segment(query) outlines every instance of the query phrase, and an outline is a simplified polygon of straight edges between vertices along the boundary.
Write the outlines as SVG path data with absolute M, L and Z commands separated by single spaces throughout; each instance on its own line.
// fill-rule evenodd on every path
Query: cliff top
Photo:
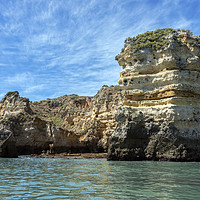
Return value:
M 163 49 L 163 48 L 168 46 L 170 42 L 170 41 L 174 40 L 180 41 L 179 38 L 180 35 L 193 36 L 194 38 L 194 36 L 190 30 L 184 29 L 177 29 L 167 28 L 165 29 L 158 29 L 154 31 L 148 31 L 142 34 L 140 34 L 135 37 L 129 37 L 123 42 L 125 43 L 124 47 L 121 52 L 122 53 L 125 51 L 130 50 L 134 52 L 136 52 L 142 49 L 146 48 L 150 48 L 153 50 L 158 50 Z M 195 36 L 198 38 L 199 38 L 199 36 Z
M 181 29 L 177 29 L 167 28 L 165 29 L 160 29 L 153 31 L 148 31 L 142 34 L 140 34 L 135 37 L 128 37 L 124 42 L 124 47 L 121 51 L 120 54 L 117 55 L 115 59 L 119 62 L 119 65 L 124 66 L 126 65 L 124 61 L 129 62 L 130 58 L 136 56 L 143 54 L 147 54 L 157 52 L 157 53 L 168 50 L 175 50 L 176 52 L 180 52 L 177 48 L 181 47 L 185 47 L 189 49 L 189 51 L 193 51 L 194 47 L 199 49 L 200 45 L 200 36 L 194 35 L 189 31 L 191 30 Z M 197 52 L 194 54 L 198 54 Z

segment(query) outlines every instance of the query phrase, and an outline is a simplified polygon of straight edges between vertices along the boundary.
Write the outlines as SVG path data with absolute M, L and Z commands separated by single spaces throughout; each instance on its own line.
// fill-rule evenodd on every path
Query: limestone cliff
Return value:
M 189 30 L 160 29 L 152 32 L 147 32 L 136 37 L 126 39 L 124 47 L 121 52 L 116 58 L 123 69 L 120 75 L 119 86 L 123 89 L 122 94 L 124 98 L 123 105 L 116 112 L 115 118 L 118 126 L 112 135 L 108 155 L 108 159 L 121 160 L 172 160 L 185 161 L 200 160 L 200 64 L 200 37 L 193 35 Z
M 20 97 L 18 92 L 10 92 L 0 101 L 0 128 L 3 130 L 7 130 L 13 133 L 16 142 L 16 146 L 19 154 L 41 153 L 43 151 L 48 152 L 52 151 L 57 152 L 102 152 L 107 151 L 109 138 L 116 126 L 114 119 L 114 112 L 116 108 L 122 100 L 121 93 L 118 86 L 109 87 L 105 86 L 93 97 L 83 97 L 76 95 L 67 95 L 54 99 L 49 99 L 38 102 L 31 102 L 26 98 Z
M 20 97 L 18 92 L 9 92 L 0 102 L 0 131 L 2 139 L 2 145 L 5 140 L 4 136 L 10 138 L 10 143 L 5 143 L 2 147 L 0 156 L 11 156 L 15 157 L 18 155 L 13 153 L 16 147 L 19 154 L 26 154 L 46 152 L 52 153 L 57 152 L 108 152 L 108 160 L 163 160 L 186 161 L 200 161 L 200 66 L 200 37 L 193 35 L 189 30 L 160 29 L 155 31 L 147 32 L 136 37 L 126 39 L 124 47 L 121 52 L 116 58 L 123 69 L 120 75 L 119 86 L 103 86 L 97 94 L 93 97 L 87 97 L 75 95 L 67 95 L 53 99 L 49 99 L 38 102 L 31 102 L 26 98 Z M 8 155 L 7 148 L 9 148 L 12 153 Z
M 103 86 L 94 97 L 81 96 L 75 95 L 67 95 L 54 99 L 50 99 L 39 102 L 35 102 L 31 104 L 31 107 L 34 112 L 38 116 L 43 120 L 51 122 L 64 130 L 70 131 L 74 134 L 79 137 L 79 142 L 88 148 L 88 151 L 92 151 L 96 152 L 101 151 L 107 151 L 108 145 L 108 140 L 110 136 L 113 132 L 116 126 L 114 118 L 114 113 L 116 109 L 120 104 L 122 102 L 122 98 L 120 88 L 117 86 L 110 86 L 112 87 Z
M 49 150 L 49 144 L 54 144 L 54 148 L 57 150 L 63 149 L 67 149 L 71 145 L 67 143 L 66 138 L 71 136 L 71 133 L 67 131 L 61 129 L 50 122 L 47 122 L 39 118 L 33 111 L 30 106 L 30 101 L 26 98 L 20 97 L 18 92 L 9 92 L 2 100 L 0 103 L 0 125 L 2 130 L 8 130 L 12 132 L 14 136 L 16 142 L 16 146 L 19 154 L 39 153 L 43 150 Z M 78 137 L 77 140 L 78 142 Z

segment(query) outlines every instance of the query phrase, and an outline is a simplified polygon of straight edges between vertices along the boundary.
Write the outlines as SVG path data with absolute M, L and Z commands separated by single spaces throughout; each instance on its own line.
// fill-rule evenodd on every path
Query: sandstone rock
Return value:
M 16 147 L 19 154 L 41 153 L 43 150 L 46 151 L 50 149 L 50 145 L 54 143 L 54 148 L 56 152 L 65 151 L 69 151 L 69 149 L 74 148 L 73 144 L 71 144 L 73 139 L 73 143 L 78 143 L 74 146 L 78 149 L 81 145 L 79 145 L 79 136 L 74 135 L 69 131 L 63 129 L 48 121 L 43 120 L 38 117 L 33 111 L 30 106 L 31 102 L 28 99 L 20 97 L 18 92 L 9 92 L 2 100 L 0 103 L 0 125 L 4 131 L 7 130 L 11 131 L 16 142 Z
M 93 97 L 89 97 L 74 95 L 67 95 L 54 99 L 50 99 L 39 102 L 32 103 L 31 107 L 34 112 L 38 116 L 42 119 L 53 123 L 57 126 L 63 129 L 71 132 L 78 137 L 79 143 L 84 147 L 90 152 L 99 152 L 103 151 L 107 152 L 109 138 L 116 126 L 114 118 L 114 113 L 115 109 L 119 106 L 122 101 L 122 98 L 120 88 L 117 86 L 113 86 L 109 87 L 105 86 L 100 89 L 100 91 Z
M 118 86 L 112 87 L 102 87 L 100 91 L 93 97 L 83 97 L 76 95 L 67 95 L 54 99 L 49 99 L 38 102 L 30 102 L 28 99 L 20 97 L 18 92 L 10 92 L 4 97 L 0 103 L 0 126 L 2 126 L 4 130 L 11 130 L 16 141 L 16 147 L 19 154 L 29 154 L 47 152 L 56 152 L 54 153 L 65 152 L 75 153 L 78 152 L 107 152 L 109 138 L 116 126 L 114 119 L 114 112 L 116 108 L 122 100 L 121 92 Z
M 164 160 L 185 161 L 200 160 L 200 102 L 200 37 L 192 35 L 189 31 L 168 29 L 162 29 L 156 31 L 143 34 L 133 38 L 128 38 L 125 42 L 125 46 L 122 51 L 116 58 L 123 69 L 120 75 L 119 86 L 123 89 L 122 94 L 124 98 L 123 106 L 116 111 L 115 118 L 117 122 L 117 127 L 110 140 L 110 146 L 108 154 L 108 159 L 119 160 Z
M 18 92 L 16 91 L 14 92 L 8 92 L 2 100 L 1 99 L 0 106 L 0 116 L 3 117 L 11 116 L 15 116 L 20 113 L 25 112 L 31 114 L 32 112 L 32 110 L 30 108 L 29 99 L 20 97 Z

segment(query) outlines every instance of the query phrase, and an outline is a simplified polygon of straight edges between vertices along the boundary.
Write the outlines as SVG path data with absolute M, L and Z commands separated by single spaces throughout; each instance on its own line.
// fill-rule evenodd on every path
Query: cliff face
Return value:
M 120 75 L 119 86 L 123 89 L 122 94 L 124 98 L 123 105 L 116 112 L 115 118 L 117 123 L 117 127 L 111 138 L 111 142 L 108 154 L 108 159 L 127 160 L 179 160 L 181 161 L 200 160 L 200 100 L 200 37 L 192 35 L 189 31 L 168 29 L 162 29 L 152 32 L 148 32 L 126 40 L 124 49 L 116 58 L 123 69 Z
M 93 97 L 87 97 L 75 95 L 67 95 L 54 99 L 49 99 L 38 102 L 31 102 L 26 98 L 20 97 L 18 92 L 9 92 L 0 102 L 0 132 L 4 135 L 11 133 L 12 137 L 9 143 L 5 146 L 3 154 L 8 156 L 5 151 L 6 148 L 15 145 L 19 154 L 25 154 L 47 152 L 51 153 L 56 152 L 108 152 L 108 160 L 163 160 L 186 161 L 200 161 L 200 65 L 200 37 L 193 35 L 187 30 L 161 29 L 151 32 L 147 32 L 136 37 L 126 39 L 124 47 L 121 52 L 116 58 L 123 69 L 120 75 L 119 86 L 103 86 L 97 94 Z M 14 148 L 11 148 L 12 153 Z
M 20 97 L 18 92 L 9 92 L 2 100 L 0 103 L 0 126 L 2 130 L 8 130 L 12 132 L 16 142 L 16 146 L 19 154 L 35 153 L 39 153 L 43 150 L 49 150 L 49 144 L 53 143 L 56 150 L 64 149 L 68 148 L 69 144 L 67 143 L 66 138 L 70 136 L 70 132 L 61 129 L 50 122 L 47 122 L 37 117 L 31 108 L 31 102 L 26 98 Z
M 67 152 L 102 152 L 107 151 L 108 145 L 108 140 L 116 125 L 114 118 L 114 112 L 116 108 L 122 100 L 121 93 L 118 86 L 112 87 L 102 87 L 100 91 L 93 97 L 82 97 L 75 95 L 67 95 L 54 99 L 49 99 L 39 102 L 30 102 L 28 99 L 20 97 L 18 92 L 10 92 L 0 101 L 0 128 L 3 130 L 7 130 L 12 132 L 14 136 L 19 155 L 20 154 L 41 153 L 42 151 Z
M 89 97 L 74 95 L 67 95 L 55 99 L 51 99 L 39 102 L 32 103 L 31 106 L 32 110 L 42 119 L 46 121 L 50 121 L 55 124 L 55 125 L 71 132 L 75 135 L 78 136 L 80 144 L 87 147 L 89 151 L 107 151 L 108 145 L 108 140 L 110 136 L 115 129 L 116 125 L 114 118 L 114 113 L 116 109 L 122 101 L 122 98 L 120 89 L 118 86 L 114 86 L 108 87 L 106 86 L 101 88 L 99 92 L 93 97 Z

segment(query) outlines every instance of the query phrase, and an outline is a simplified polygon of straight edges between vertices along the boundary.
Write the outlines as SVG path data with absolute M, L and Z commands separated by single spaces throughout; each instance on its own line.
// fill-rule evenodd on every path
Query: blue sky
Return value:
M 108 0 L 0 0 L 0 99 L 9 91 L 19 91 L 21 96 L 27 97 L 33 101 L 49 98 L 53 98 L 67 94 L 73 94 L 93 96 L 104 84 L 109 85 L 117 85 L 121 68 L 115 60 L 115 56 L 119 53 L 122 48 L 125 38 L 150 30 L 169 27 L 190 29 L 195 35 L 200 35 L 200 28 L 199 24 L 200 16 L 200 1 L 196 0 Z

